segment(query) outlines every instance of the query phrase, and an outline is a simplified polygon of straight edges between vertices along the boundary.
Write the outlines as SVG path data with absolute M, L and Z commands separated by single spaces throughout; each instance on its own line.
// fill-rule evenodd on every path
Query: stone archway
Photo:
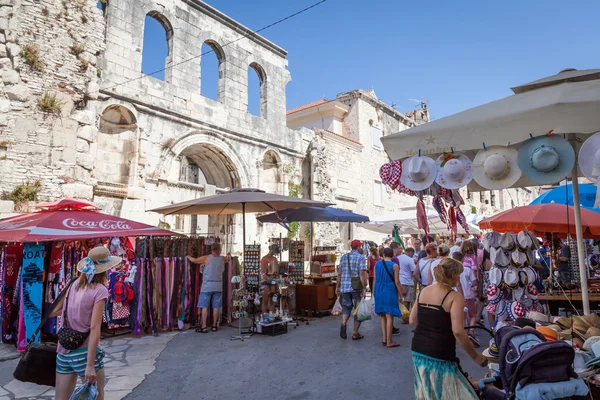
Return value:
M 189 200 L 195 196 L 208 196 L 216 194 L 225 189 L 248 187 L 248 177 L 246 165 L 230 145 L 219 137 L 212 133 L 193 131 L 174 139 L 164 155 L 163 175 L 182 182 L 181 188 L 172 191 L 174 202 Z M 228 244 L 227 251 L 231 250 L 233 244 L 241 242 L 241 229 L 237 229 L 240 220 L 239 216 L 202 216 L 176 216 L 175 228 L 189 234 L 210 235 L 218 236 Z

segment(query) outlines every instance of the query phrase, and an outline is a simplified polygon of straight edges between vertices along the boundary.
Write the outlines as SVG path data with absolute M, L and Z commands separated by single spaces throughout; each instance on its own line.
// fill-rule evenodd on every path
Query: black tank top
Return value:
M 412 341 L 412 350 L 421 354 L 438 359 L 450 361 L 456 361 L 456 340 L 452 331 L 452 326 L 450 313 L 446 312 L 443 308 L 444 301 L 451 292 L 449 291 L 443 299 L 441 305 L 434 305 L 418 303 L 418 321 Z

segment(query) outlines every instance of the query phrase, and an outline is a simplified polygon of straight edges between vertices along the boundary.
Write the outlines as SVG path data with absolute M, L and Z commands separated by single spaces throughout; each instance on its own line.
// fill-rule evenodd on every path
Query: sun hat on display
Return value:
M 490 284 L 492 285 L 489 285 L 486 291 L 487 296 L 489 304 L 497 304 L 502 300 L 504 296 L 503 291 L 499 289 L 496 285 Z
M 506 251 L 511 251 L 515 250 L 516 246 L 516 236 L 514 233 L 510 232 L 505 232 L 507 233 L 502 234 L 500 240 L 499 245 L 500 243 L 500 247 Z
M 590 337 L 584 342 L 583 349 L 587 350 L 591 350 L 591 346 L 595 343 L 600 341 L 600 336 L 594 336 Z
M 572 171 L 575 161 L 575 153 L 570 143 L 559 135 L 545 135 L 531 138 L 524 142 L 519 150 L 518 157 L 518 163 L 520 168 L 529 179 L 540 184 L 550 184 L 555 183 L 563 179 Z
M 477 153 L 473 161 L 471 170 L 474 180 L 485 189 L 496 190 L 508 188 L 518 181 L 522 174 L 517 162 L 518 151 L 512 147 L 496 146 L 489 146 Z
M 122 261 L 122 257 L 111 256 L 110 251 L 105 246 L 99 246 L 89 250 L 87 257 L 83 258 L 77 265 L 77 270 L 86 275 L 89 283 L 95 274 L 103 273 L 119 265 Z
M 502 269 L 496 266 L 495 266 L 490 269 L 489 274 L 489 280 L 490 284 L 499 288 L 502 286 L 503 282 L 503 277 L 504 273 Z
M 492 248 L 499 248 L 500 246 L 500 241 L 501 235 L 497 232 L 489 232 L 485 234 L 484 239 L 484 249 L 489 252 L 490 252 Z
M 503 278 L 504 282 L 504 283 L 507 288 L 513 288 L 513 289 L 517 287 L 520 281 L 519 276 L 519 272 L 515 267 L 509 266 L 504 272 Z
M 510 263 L 511 258 L 510 257 L 510 253 L 506 253 L 502 248 L 497 248 L 499 249 L 492 248 L 490 252 L 490 261 L 495 265 L 497 265 L 501 267 L 507 267 Z
M 467 185 L 472 180 L 471 167 L 471 162 L 467 156 L 461 153 L 444 153 L 436 159 L 437 171 L 436 181 L 442 188 L 453 189 L 458 189 Z
M 558 333 L 554 330 L 548 327 L 544 326 L 540 326 L 536 328 L 538 332 L 539 332 L 545 337 L 547 341 L 554 341 L 558 340 Z
M 549 323 L 549 319 L 547 315 L 539 312 L 533 311 L 528 311 L 527 314 L 527 318 L 531 319 L 538 323 L 546 324 Z
M 586 366 L 588 366 L 597 365 L 600 361 L 600 341 L 597 341 L 590 345 L 591 353 L 592 353 L 594 357 L 586 362 Z
M 575 373 L 579 374 L 583 374 L 587 372 L 588 372 L 589 368 L 586 366 L 586 362 L 592 358 L 589 354 L 578 349 L 575 349 L 575 356 L 573 364 L 574 369 Z
M 578 164 L 583 175 L 594 183 L 598 182 L 600 175 L 600 131 L 587 139 L 582 145 L 579 152 Z
M 407 188 L 414 191 L 421 191 L 430 187 L 435 180 L 437 175 L 437 169 L 435 161 L 431 158 L 426 156 L 416 156 L 405 159 L 402 163 L 402 167 L 401 184 Z
M 520 251 L 516 250 L 512 252 L 510 262 L 512 266 L 519 267 L 523 267 L 528 262 L 526 254 Z
M 538 289 L 537 288 L 534 283 L 529 283 L 527 287 L 527 296 L 533 299 L 533 300 L 537 300 L 539 295 Z
M 514 320 L 525 317 L 525 312 L 526 312 L 525 308 L 521 302 L 517 301 L 513 301 L 508 303 L 508 313 L 511 319 Z
M 517 234 L 517 240 L 516 242 L 518 247 L 520 251 L 525 252 L 531 251 L 532 243 L 532 239 L 528 232 L 524 231 L 522 231 Z
M 496 309 L 495 313 L 498 321 L 504 321 L 509 315 L 509 311 L 510 305 L 507 301 L 503 300 L 496 305 Z

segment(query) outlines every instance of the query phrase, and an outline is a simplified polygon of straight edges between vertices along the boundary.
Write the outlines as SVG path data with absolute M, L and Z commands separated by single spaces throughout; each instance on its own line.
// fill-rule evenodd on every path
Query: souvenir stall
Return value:
M 469 185 L 469 191 L 495 190 L 513 187 L 524 187 L 557 183 L 570 175 L 573 186 L 573 204 L 579 262 L 579 268 L 585 270 L 585 262 L 578 178 L 583 175 L 594 183 L 598 182 L 600 168 L 600 136 L 594 133 L 600 131 L 600 114 L 596 111 L 600 105 L 600 82 L 597 70 L 578 71 L 573 69 L 567 69 L 555 75 L 512 88 L 514 95 L 384 137 L 382 143 L 391 160 L 404 160 L 415 156 L 462 155 L 469 160 L 474 160 L 472 169 L 478 176 Z M 444 175 L 463 180 L 467 172 L 456 168 L 456 162 L 443 164 Z M 587 281 L 584 272 L 581 277 L 583 307 L 586 314 L 590 312 L 587 296 Z M 413 177 L 421 180 L 422 171 L 411 168 Z M 579 164 L 575 163 L 575 152 L 579 153 Z M 418 161 L 413 161 L 415 169 Z
M 56 202 L 36 204 L 37 212 L 15 216 L 0 221 L 0 276 L 2 287 L 2 299 L 0 306 L 2 341 L 16 341 L 19 349 L 25 350 L 27 332 L 33 332 L 39 324 L 46 308 L 77 275 L 75 265 L 87 255 L 89 249 L 99 245 L 107 245 L 113 254 L 119 254 L 124 260 L 122 266 L 111 272 L 109 285 L 111 298 L 105 312 L 105 320 L 109 327 L 132 326 L 138 316 L 140 291 L 136 289 L 140 273 L 135 264 L 134 241 L 127 238 L 138 236 L 171 236 L 172 232 L 136 222 L 100 213 L 98 207 L 93 204 L 73 199 L 65 199 Z M 56 317 L 48 321 L 43 329 L 43 333 L 54 335 L 60 322 Z
M 290 279 L 294 280 L 297 285 L 289 285 L 295 296 L 295 313 L 307 312 L 310 318 L 314 312 L 329 312 L 336 300 L 335 291 L 335 284 L 332 279 L 337 275 L 336 262 L 336 246 L 329 246 L 312 247 L 312 234 L 311 236 L 310 276 L 305 277 L 304 264 L 305 257 L 303 241 L 292 242 L 290 254 Z M 369 217 L 332 207 L 308 207 L 306 208 L 291 208 L 256 218 L 262 223 L 315 222 L 352 222 L 356 223 L 369 222 Z

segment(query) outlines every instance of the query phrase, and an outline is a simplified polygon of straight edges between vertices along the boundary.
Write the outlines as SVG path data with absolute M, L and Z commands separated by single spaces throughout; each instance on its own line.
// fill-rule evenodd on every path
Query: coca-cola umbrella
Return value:
M 74 209 L 70 206 L 62 207 L 52 207 L 48 210 L 42 210 L 37 212 L 19 215 L 0 220 L 0 242 L 38 242 L 68 240 L 76 240 L 117 236 L 169 236 L 178 235 L 170 231 L 142 223 L 94 211 L 82 209 Z

